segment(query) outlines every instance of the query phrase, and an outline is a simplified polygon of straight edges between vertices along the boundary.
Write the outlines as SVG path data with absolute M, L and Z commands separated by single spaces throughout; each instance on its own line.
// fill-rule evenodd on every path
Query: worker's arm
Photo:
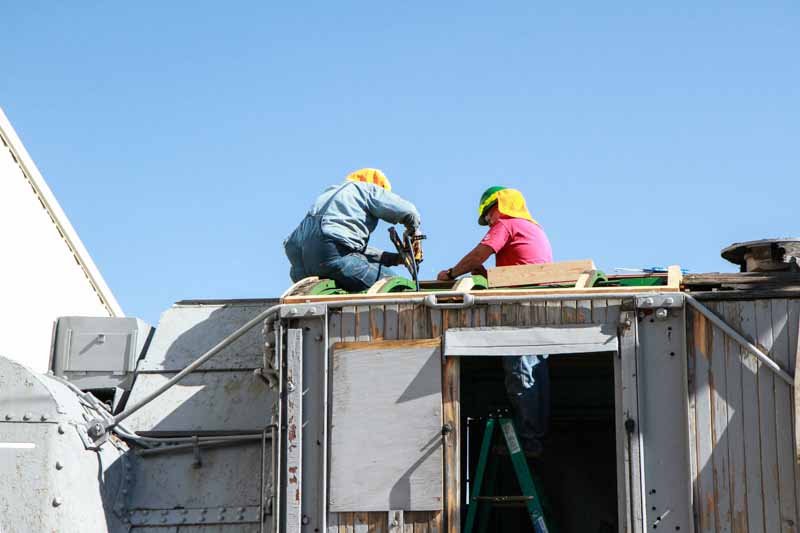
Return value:
M 367 200 L 370 213 L 374 216 L 391 224 L 402 223 L 412 235 L 416 233 L 421 224 L 419 213 L 414 205 L 396 194 L 376 186 L 369 187 L 369 192 Z
M 495 252 L 492 248 L 484 244 L 479 244 L 461 259 L 455 266 L 448 270 L 443 270 L 438 274 L 437 279 L 443 281 L 447 281 L 455 278 L 463 274 L 469 273 L 478 270 L 483 270 L 483 263 Z

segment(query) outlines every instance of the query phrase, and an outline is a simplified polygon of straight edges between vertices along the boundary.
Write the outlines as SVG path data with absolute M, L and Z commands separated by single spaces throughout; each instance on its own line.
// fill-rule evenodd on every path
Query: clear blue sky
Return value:
M 101 3 L 11 2 L 2 9 L 0 102 L 126 312 L 156 323 L 160 312 L 180 298 L 276 297 L 290 284 L 281 244 L 318 192 L 359 166 L 383 168 L 397 192 L 419 206 L 428 238 L 423 273 L 427 278 L 450 266 L 479 240 L 483 231 L 475 222 L 478 197 L 484 188 L 497 183 L 522 189 L 532 212 L 549 234 L 557 260 L 593 258 L 601 269 L 678 263 L 694 271 L 735 270 L 718 256 L 721 248 L 735 241 L 799 234 L 800 104 L 800 6 L 796 3 L 577 3 L 556 6 L 533 2 L 306 2 L 303 7 L 275 7 L 266 2 Z M 387 244 L 382 224 L 372 243 Z

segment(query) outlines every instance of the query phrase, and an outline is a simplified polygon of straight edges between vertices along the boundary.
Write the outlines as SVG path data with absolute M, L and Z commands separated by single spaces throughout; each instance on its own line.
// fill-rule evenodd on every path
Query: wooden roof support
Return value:
M 668 267 L 667 280 L 667 287 L 679 289 L 683 279 L 683 274 L 680 265 L 672 265 Z

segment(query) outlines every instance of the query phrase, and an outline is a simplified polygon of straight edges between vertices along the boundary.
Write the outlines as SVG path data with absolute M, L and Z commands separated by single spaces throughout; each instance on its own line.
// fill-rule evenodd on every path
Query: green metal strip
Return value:
M 464 533 L 472 533 L 476 515 L 480 503 L 477 499 L 480 495 L 480 493 L 492 440 L 495 423 L 494 418 L 487 421 L 480 452 L 478 464 L 477 465 L 475 478 L 468 505 L 468 511 L 464 529 Z

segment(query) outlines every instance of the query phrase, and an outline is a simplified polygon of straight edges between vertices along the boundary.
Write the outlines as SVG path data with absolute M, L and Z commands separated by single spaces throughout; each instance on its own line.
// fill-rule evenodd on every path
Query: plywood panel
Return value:
M 554 326 L 542 326 L 533 328 L 501 327 L 475 328 L 452 328 L 445 333 L 445 352 L 447 356 L 495 356 L 524 355 L 532 353 L 584 353 L 614 351 L 617 347 L 617 337 L 615 329 L 606 325 L 582 324 L 569 324 Z
M 488 269 L 488 283 L 490 288 L 507 287 L 564 282 L 575 282 L 583 271 L 596 269 L 592 260 L 578 260 L 553 263 L 505 266 Z
M 437 510 L 442 508 L 441 383 L 440 349 L 427 342 L 418 347 L 381 349 L 381 343 L 372 343 L 368 349 L 338 350 L 333 353 L 331 436 L 331 469 L 330 510 L 337 511 Z

